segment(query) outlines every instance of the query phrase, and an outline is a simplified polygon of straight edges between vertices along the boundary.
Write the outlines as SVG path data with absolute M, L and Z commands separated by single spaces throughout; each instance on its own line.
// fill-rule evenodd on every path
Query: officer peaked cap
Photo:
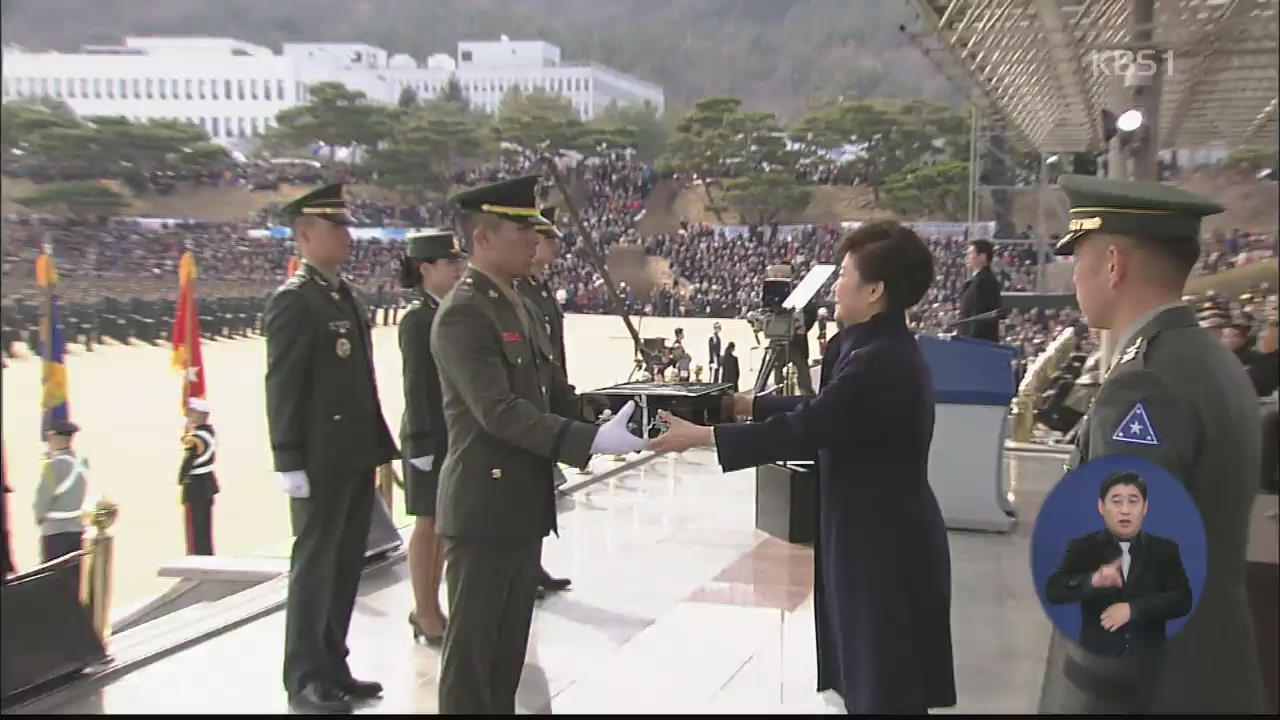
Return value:
M 525 225 L 544 226 L 550 224 L 537 205 L 537 186 L 540 179 L 540 175 L 528 175 L 474 188 L 457 194 L 452 199 L 463 211 L 492 214 L 507 220 Z
M 344 183 L 334 183 L 320 188 L 293 200 L 282 207 L 279 212 L 291 222 L 301 216 L 314 216 L 332 223 L 342 225 L 350 225 L 354 222 L 349 214 L 343 194 Z
M 1057 182 L 1070 201 L 1070 221 L 1067 234 L 1055 245 L 1054 253 L 1058 255 L 1072 255 L 1077 240 L 1087 233 L 1098 230 L 1118 234 L 1136 235 L 1164 241 L 1172 245 L 1187 243 L 1198 245 L 1201 217 L 1223 212 L 1224 208 L 1213 200 L 1161 182 L 1118 180 L 1079 175 L 1064 175 Z

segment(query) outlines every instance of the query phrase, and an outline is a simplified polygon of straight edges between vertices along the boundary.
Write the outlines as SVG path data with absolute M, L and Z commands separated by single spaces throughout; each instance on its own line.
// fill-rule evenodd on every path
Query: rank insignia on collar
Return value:
M 1139 337 L 1128 347 L 1124 351 L 1119 361 L 1121 363 L 1126 363 L 1131 361 L 1138 356 L 1142 349 L 1144 338 Z
M 488 296 L 492 298 L 496 298 L 498 297 L 498 293 L 497 292 L 493 290 L 489 290 L 488 292 Z

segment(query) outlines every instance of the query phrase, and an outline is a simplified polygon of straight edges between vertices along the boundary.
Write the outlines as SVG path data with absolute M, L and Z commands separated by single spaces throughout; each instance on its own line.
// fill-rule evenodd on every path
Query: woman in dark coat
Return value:
M 905 311 L 921 299 L 933 279 L 932 254 L 913 231 L 892 221 L 869 224 L 848 235 L 840 245 L 841 276 L 835 287 L 836 317 L 845 328 L 832 339 L 824 356 L 820 393 L 813 398 L 735 395 L 735 415 L 751 415 L 756 422 L 702 427 L 662 413 L 671 430 L 649 444 L 653 450 L 681 451 L 695 446 L 715 446 L 724 472 L 780 460 L 812 458 L 819 460 L 818 535 L 815 545 L 815 600 L 819 691 L 834 690 L 843 698 L 847 710 L 854 713 L 914 712 L 956 704 L 950 625 L 950 559 L 945 525 L 926 472 L 934 422 L 933 390 L 929 370 L 905 319 Z

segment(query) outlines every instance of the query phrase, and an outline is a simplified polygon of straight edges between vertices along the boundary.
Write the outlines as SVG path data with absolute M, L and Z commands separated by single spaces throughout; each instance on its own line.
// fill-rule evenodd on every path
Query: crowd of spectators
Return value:
M 635 226 L 644 213 L 644 200 L 657 181 L 652 167 L 621 155 L 593 159 L 566 170 L 583 221 L 605 258 L 619 245 L 655 260 L 651 291 L 638 292 L 633 283 L 620 285 L 629 311 L 634 314 L 742 318 L 757 307 L 761 282 L 767 266 L 790 261 L 798 279 L 814 264 L 835 262 L 832 253 L 842 232 L 837 225 L 821 225 L 735 229 L 682 221 L 677 232 L 639 235 Z M 11 217 L 4 220 L 3 274 L 8 296 L 33 288 L 25 281 L 45 239 L 54 239 L 60 275 L 73 291 L 84 295 L 137 292 L 146 279 L 171 292 L 180 254 L 187 248 L 195 253 L 202 280 L 227 282 L 255 294 L 266 293 L 283 279 L 293 243 L 266 236 L 275 208 L 270 205 L 242 223 L 183 222 L 146 224 L 121 220 L 93 223 L 45 218 Z M 912 317 L 918 332 L 941 333 L 958 317 L 958 297 L 969 274 L 963 263 L 967 241 L 959 236 L 927 236 L 934 253 L 938 279 Z M 551 268 L 550 280 L 568 312 L 601 313 L 613 308 L 598 272 L 581 253 L 565 252 Z M 1003 338 L 1033 358 L 1063 329 L 1081 321 L 1077 311 L 1034 308 L 1027 312 L 1013 311 L 1003 323 Z M 444 208 L 431 204 L 391 205 L 356 195 L 350 199 L 351 212 L 360 226 L 405 227 L 449 226 L 453 219 Z M 396 291 L 395 280 L 403 243 L 391 241 L 360 241 L 345 271 L 367 292 Z M 1212 272 L 1276 255 L 1275 236 L 1235 232 L 1208 237 L 1201 271 Z M 1005 293 L 1035 290 L 1041 261 L 1030 242 L 996 245 L 993 268 Z M 532 171 L 528 160 L 509 159 L 460 173 L 456 180 L 466 183 L 490 182 Z M 576 227 L 561 215 L 566 250 L 576 245 Z M 244 178 L 226 177 L 213 182 L 244 182 Z

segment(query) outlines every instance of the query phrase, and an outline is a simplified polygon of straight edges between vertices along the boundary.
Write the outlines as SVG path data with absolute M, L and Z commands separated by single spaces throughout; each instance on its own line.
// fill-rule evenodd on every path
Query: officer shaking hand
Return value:
M 599 427 L 583 420 L 582 400 L 573 391 L 556 357 L 540 313 L 516 290 L 516 280 L 530 275 L 540 236 L 536 228 L 548 224 L 535 201 L 538 176 L 527 176 L 469 190 L 452 199 L 462 211 L 462 236 L 469 244 L 470 264 L 459 285 L 443 300 L 432 330 L 431 346 L 439 371 L 449 446 L 440 471 L 436 526 L 445 543 L 445 572 L 449 611 L 439 683 L 440 713 L 512 714 L 524 660 L 535 598 L 543 537 L 557 531 L 553 468 L 557 461 L 583 468 L 592 453 L 626 453 L 640 450 L 644 441 L 626 432 L 624 412 L 613 424 Z

